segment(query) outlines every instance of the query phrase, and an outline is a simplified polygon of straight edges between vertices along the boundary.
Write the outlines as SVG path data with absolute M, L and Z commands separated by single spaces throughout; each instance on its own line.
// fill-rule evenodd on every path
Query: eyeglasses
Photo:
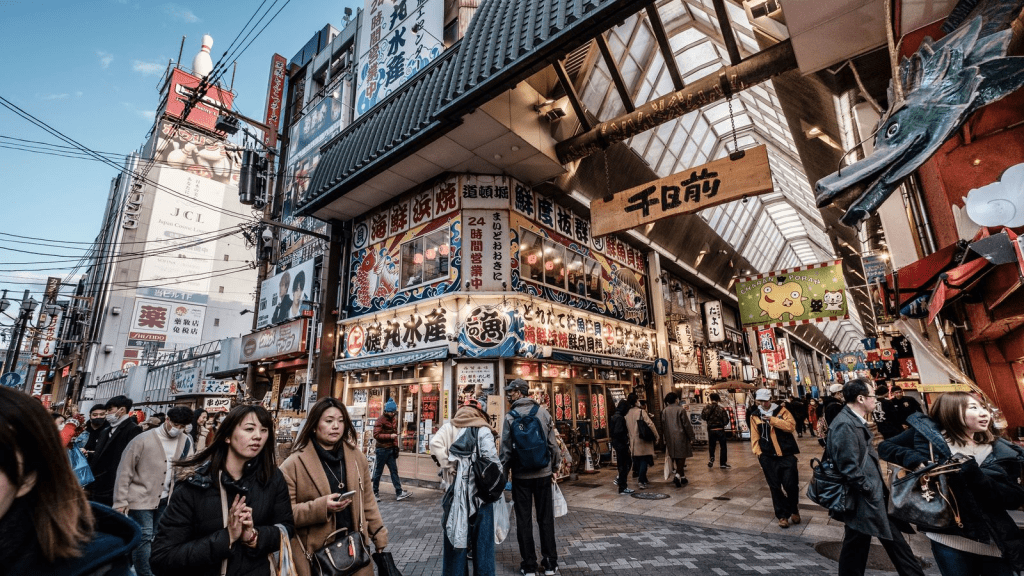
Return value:
M 868 398 L 876 398 L 876 395 L 866 395 L 863 397 Z

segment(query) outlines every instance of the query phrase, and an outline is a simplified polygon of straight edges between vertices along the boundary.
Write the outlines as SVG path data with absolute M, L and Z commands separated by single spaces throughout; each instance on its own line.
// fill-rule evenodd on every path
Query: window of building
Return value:
M 218 289 L 218 293 L 224 293 L 224 286 L 219 286 Z
M 519 253 L 522 278 L 538 283 L 543 283 L 558 289 L 567 291 L 576 295 L 600 301 L 602 297 L 601 284 L 601 267 L 597 261 L 567 249 L 560 244 L 529 231 L 521 229 Z
M 229 255 L 225 254 L 223 259 L 225 260 L 223 261 L 229 261 Z
M 537 234 L 525 230 L 521 230 L 519 254 L 520 254 L 520 265 L 522 272 L 522 278 L 540 283 L 543 282 L 543 247 L 541 239 Z
M 401 252 L 401 275 L 403 288 L 408 288 L 449 278 L 450 274 L 450 256 L 449 231 L 445 229 L 418 237 L 413 240 L 402 245 Z
M 220 323 L 220 322 L 219 318 L 215 318 L 213 323 L 214 327 L 219 327 Z
M 565 248 L 560 244 L 548 239 L 543 240 L 544 252 L 544 282 L 549 285 L 564 290 L 566 283 L 566 277 Z

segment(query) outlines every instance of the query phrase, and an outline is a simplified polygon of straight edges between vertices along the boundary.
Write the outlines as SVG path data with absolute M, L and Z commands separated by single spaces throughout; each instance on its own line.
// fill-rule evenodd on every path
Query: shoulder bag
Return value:
M 644 415 L 642 415 L 637 421 L 637 431 L 639 439 L 644 441 L 651 442 L 655 441 L 656 437 L 653 431 L 644 419 Z
M 808 485 L 806 495 L 810 500 L 836 514 L 845 512 L 848 489 L 844 476 L 839 473 L 833 460 L 830 456 L 826 447 L 821 459 L 811 458 L 812 477 Z
M 475 444 L 476 456 L 472 464 L 472 468 L 476 487 L 476 496 L 486 503 L 495 502 L 503 497 L 504 488 L 507 482 L 507 477 L 503 472 L 500 464 L 482 457 L 479 447 L 479 438 L 480 428 L 476 428 L 477 439 Z
M 364 520 L 362 502 L 363 493 L 362 478 L 360 477 L 358 494 L 359 510 L 359 526 L 357 531 L 351 532 L 344 528 L 335 531 L 327 536 L 326 541 L 331 542 L 320 549 L 310 552 L 298 537 L 300 547 L 309 562 L 312 576 L 349 576 L 357 572 L 371 563 L 371 555 L 362 537 Z M 344 535 L 331 543 L 332 538 L 339 534 Z
M 959 528 L 963 527 L 956 499 L 947 482 L 946 474 L 960 472 L 961 466 L 956 462 L 949 462 L 941 464 L 935 462 L 933 446 L 929 441 L 929 448 L 932 463 L 924 468 L 913 471 L 894 465 L 891 471 L 891 484 L 888 513 L 896 518 L 915 525 L 925 531 L 946 529 L 955 523 Z

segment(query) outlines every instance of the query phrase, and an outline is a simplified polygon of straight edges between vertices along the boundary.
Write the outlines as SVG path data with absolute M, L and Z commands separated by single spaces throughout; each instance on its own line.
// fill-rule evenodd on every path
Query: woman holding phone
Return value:
M 345 406 L 335 398 L 327 397 L 317 402 L 310 410 L 306 421 L 296 440 L 292 453 L 281 466 L 288 488 L 295 520 L 296 534 L 292 541 L 293 556 L 300 576 L 310 576 L 311 568 L 305 554 L 312 554 L 335 540 L 340 529 L 360 533 L 365 543 L 372 540 L 377 551 L 383 550 L 388 543 L 387 534 L 372 491 L 368 466 L 365 458 L 356 447 L 356 434 Z M 361 576 L 373 576 L 374 571 L 372 563 L 355 574 Z

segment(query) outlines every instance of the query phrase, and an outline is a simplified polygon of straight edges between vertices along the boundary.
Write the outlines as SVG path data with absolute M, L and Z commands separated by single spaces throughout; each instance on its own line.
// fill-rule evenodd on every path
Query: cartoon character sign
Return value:
M 803 295 L 803 286 L 797 282 L 785 282 L 786 277 L 780 276 L 775 284 L 769 283 L 764 285 L 761 290 L 761 295 L 758 304 L 761 310 L 761 317 L 766 315 L 775 320 L 791 320 L 806 313 L 803 302 L 809 299 Z M 782 318 L 788 313 L 789 318 Z
M 646 304 L 642 288 L 634 275 L 629 269 L 619 268 L 613 264 L 611 278 L 608 282 L 608 290 L 606 294 L 606 301 L 610 308 L 614 308 L 617 313 L 624 319 L 636 322 L 642 322 L 646 317 Z
M 823 298 L 825 305 L 824 310 L 829 311 L 839 311 L 843 309 L 842 305 L 843 301 L 843 295 L 842 291 L 825 291 Z

